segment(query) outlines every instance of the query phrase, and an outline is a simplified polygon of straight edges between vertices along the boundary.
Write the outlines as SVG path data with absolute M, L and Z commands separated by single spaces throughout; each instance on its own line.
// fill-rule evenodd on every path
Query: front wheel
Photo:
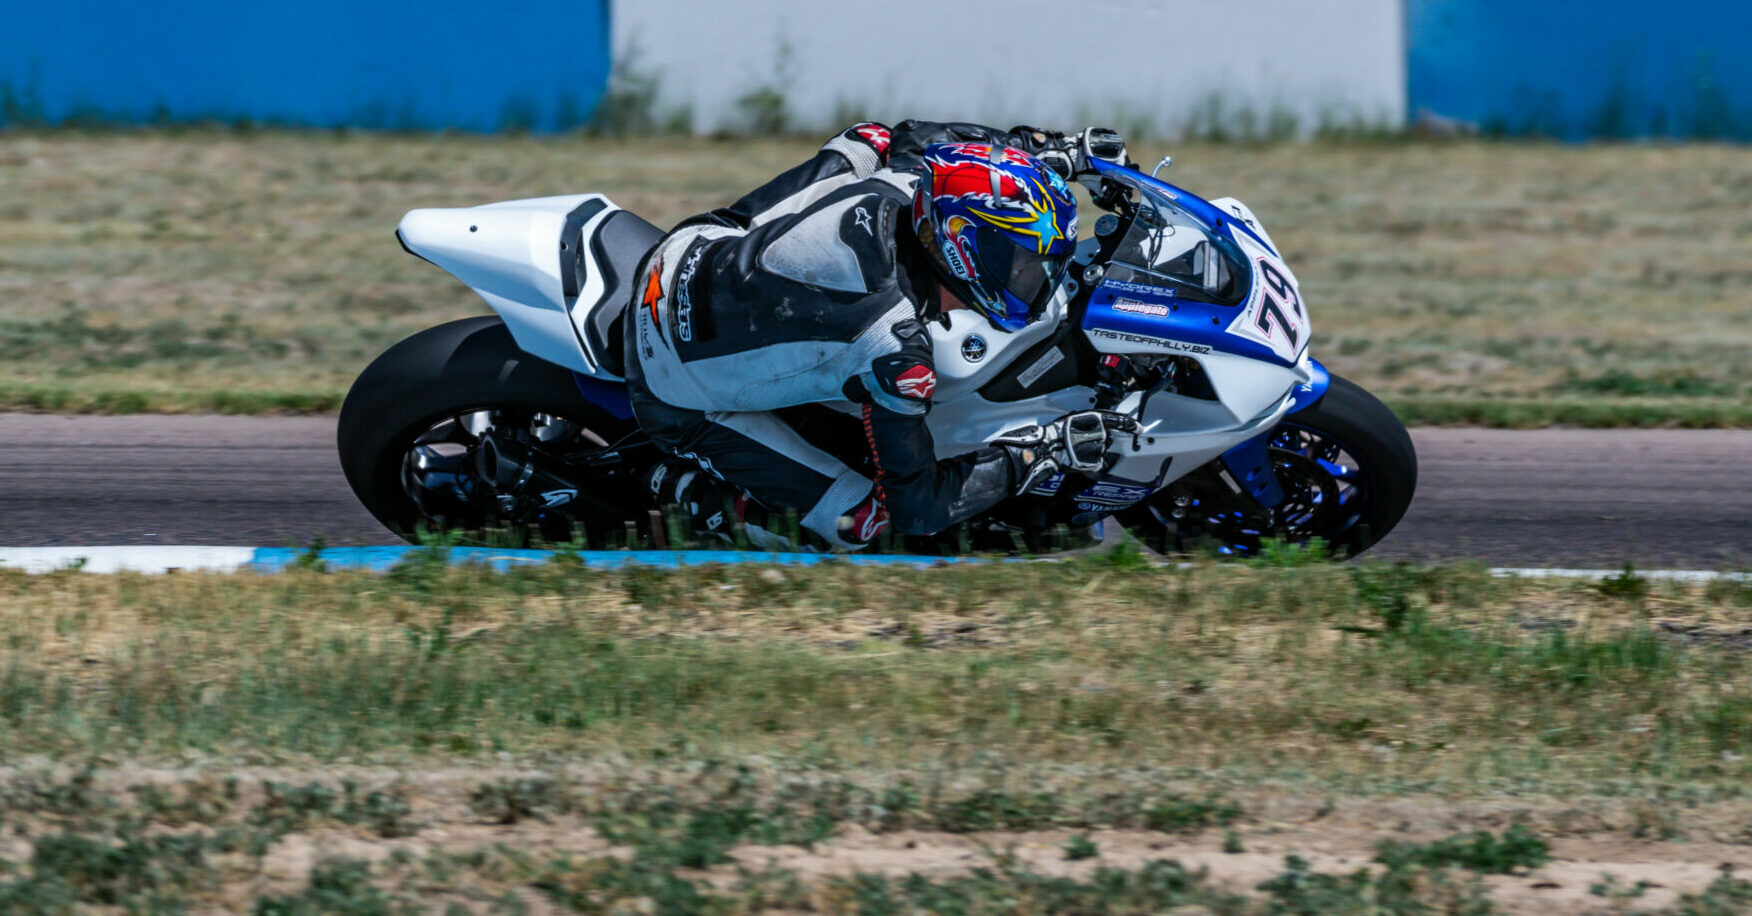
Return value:
M 1268 538 L 1296 544 L 1321 538 L 1337 556 L 1355 556 L 1381 539 L 1400 521 L 1412 500 L 1417 478 L 1416 453 L 1407 431 L 1392 411 L 1361 387 L 1334 375 L 1328 391 L 1318 402 L 1286 417 L 1270 434 L 1268 452 L 1285 496 L 1270 512 L 1249 501 L 1216 461 L 1185 476 L 1121 515 L 1120 522 L 1147 544 L 1162 553 L 1185 553 L 1207 545 L 1225 555 L 1252 556 Z

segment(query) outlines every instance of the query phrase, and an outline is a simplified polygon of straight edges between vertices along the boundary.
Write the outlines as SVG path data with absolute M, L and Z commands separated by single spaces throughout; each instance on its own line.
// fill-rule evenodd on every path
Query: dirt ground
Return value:
M 678 873 L 728 888 L 741 869 L 785 868 L 809 887 L 827 878 L 861 873 L 900 877 L 913 873 L 939 878 L 1008 860 L 1037 874 L 1087 879 L 1098 867 L 1137 869 L 1157 859 L 1174 859 L 1226 890 L 1255 894 L 1258 884 L 1284 872 L 1285 856 L 1295 854 L 1320 873 L 1345 874 L 1370 865 L 1382 840 L 1427 841 L 1459 833 L 1523 825 L 1550 842 L 1551 862 L 1531 872 L 1482 877 L 1490 898 L 1504 913 L 1549 915 L 1664 910 L 1686 893 L 1699 893 L 1726 870 L 1742 875 L 1752 867 L 1752 801 L 1659 804 L 1626 798 L 1456 799 L 1414 795 L 1385 798 L 1319 797 L 1317 793 L 1268 789 L 1231 795 L 1246 815 L 1233 826 L 1184 835 L 1133 829 L 1087 831 L 1099 854 L 1068 862 L 1064 844 L 1081 830 L 959 833 L 906 830 L 879 833 L 842 823 L 833 838 L 808 849 L 796 846 L 742 846 L 733 851 L 737 864 Z M 361 827 L 329 823 L 291 831 L 276 841 L 259 862 L 219 862 L 224 876 L 196 912 L 223 912 L 266 894 L 290 892 L 308 882 L 314 865 L 336 855 L 370 862 L 374 866 L 509 848 L 532 858 L 628 856 L 631 850 L 606 842 L 576 813 L 498 823 L 470 804 L 470 793 L 486 781 L 534 777 L 576 780 L 580 774 L 495 768 L 412 771 L 343 766 L 318 769 L 262 768 L 224 771 L 243 788 L 240 807 L 268 780 L 289 784 L 351 780 L 361 790 L 392 790 L 409 803 L 413 835 L 384 839 Z M 561 912 L 541 893 L 487 866 L 461 882 L 477 891 L 483 908 L 512 895 L 532 914 Z M 100 791 L 137 791 L 142 784 L 185 787 L 211 773 L 121 768 L 97 777 Z M 32 834 L 49 826 L 13 817 L 14 828 L 0 835 L 0 859 L 29 860 Z M 1609 897 L 1600 885 L 1610 878 L 1614 889 L 1635 894 Z M 419 887 L 403 884 L 401 891 L 419 897 Z M 20 776 L 0 771 L 0 783 Z M 202 830 L 187 825 L 156 830 Z

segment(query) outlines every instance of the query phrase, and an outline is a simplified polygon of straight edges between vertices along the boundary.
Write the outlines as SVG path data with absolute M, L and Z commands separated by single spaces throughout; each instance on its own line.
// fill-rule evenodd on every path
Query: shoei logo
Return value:
M 988 351 L 987 343 L 979 334 L 972 334 L 963 339 L 961 346 L 961 354 L 968 363 L 976 363 L 984 359 Z
M 896 390 L 902 396 L 922 400 L 928 400 L 935 388 L 935 378 L 933 369 L 923 365 L 917 365 L 900 374 L 896 379 Z

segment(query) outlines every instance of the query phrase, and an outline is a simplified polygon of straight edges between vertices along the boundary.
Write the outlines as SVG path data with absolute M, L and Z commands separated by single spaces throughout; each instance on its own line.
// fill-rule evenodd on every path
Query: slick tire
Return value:
M 1334 375 L 1324 396 L 1315 403 L 1286 417 L 1274 433 L 1298 427 L 1338 443 L 1354 458 L 1361 472 L 1357 485 L 1359 503 L 1333 515 L 1334 527 L 1305 532 L 1292 540 L 1321 537 L 1337 557 L 1355 557 L 1385 536 L 1399 523 L 1411 503 L 1417 483 L 1417 454 L 1405 427 L 1392 411 L 1360 386 Z M 1147 502 L 1127 510 L 1118 517 L 1125 527 L 1151 548 L 1163 553 L 1189 553 L 1213 541 L 1204 531 L 1174 522 L 1170 501 L 1182 484 L 1173 484 Z M 1188 475 L 1188 482 L 1201 477 L 1214 481 L 1214 471 L 1207 467 Z M 1258 545 L 1251 543 L 1233 551 L 1245 555 Z M 1213 546 L 1225 547 L 1220 537 Z
M 610 435 L 631 421 L 621 421 L 581 396 L 572 372 L 520 351 L 503 322 L 495 316 L 457 320 L 422 331 L 392 346 L 369 365 L 352 386 L 342 406 L 337 429 L 337 444 L 344 476 L 363 505 L 389 529 L 405 539 L 414 540 L 420 527 L 430 525 L 402 483 L 402 464 L 414 440 L 440 420 L 477 410 L 510 408 L 556 415 Z

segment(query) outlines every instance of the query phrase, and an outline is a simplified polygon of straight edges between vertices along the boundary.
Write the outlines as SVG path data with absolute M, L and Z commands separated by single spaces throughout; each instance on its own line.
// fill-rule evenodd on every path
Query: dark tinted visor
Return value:
M 1037 316 L 1051 295 L 1068 259 L 1068 255 L 1042 255 L 1021 247 L 996 229 L 982 226 L 977 229 L 977 246 L 982 280 L 995 289 L 1000 287 L 1028 306 L 1031 317 Z

